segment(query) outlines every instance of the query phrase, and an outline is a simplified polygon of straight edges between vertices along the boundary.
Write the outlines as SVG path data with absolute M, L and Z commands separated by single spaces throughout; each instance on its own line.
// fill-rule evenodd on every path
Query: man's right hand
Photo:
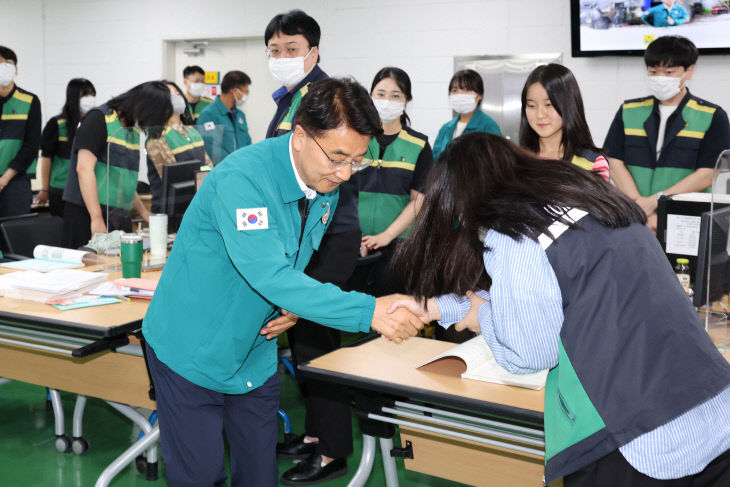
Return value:
M 420 329 L 422 329 L 424 324 L 416 315 L 404 308 L 397 309 L 391 313 L 388 313 L 394 302 L 408 296 L 398 295 L 390 295 L 376 299 L 376 304 L 371 324 L 371 328 L 387 338 L 398 344 L 412 336 L 416 336 Z

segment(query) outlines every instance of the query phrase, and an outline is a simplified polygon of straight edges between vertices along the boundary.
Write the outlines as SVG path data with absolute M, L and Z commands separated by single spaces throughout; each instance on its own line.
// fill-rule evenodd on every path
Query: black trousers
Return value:
M 63 218 L 64 214 L 64 201 L 62 198 L 63 190 L 53 190 L 49 190 L 48 196 L 49 206 L 49 210 L 52 216 L 57 216 Z
M 582 469 L 565 477 L 563 483 L 564 487 L 702 487 L 711 487 L 730 486 L 730 449 L 717 457 L 701 472 L 697 474 L 676 479 L 666 480 L 660 480 L 649 477 L 634 469 L 625 459 L 619 450 L 615 451 Z
M 20 215 L 30 213 L 30 209 L 32 201 L 32 193 L 30 185 L 30 177 L 24 174 L 19 174 L 10 180 L 8 184 L 0 193 L 0 217 L 4 217 Z
M 90 217 L 86 207 L 65 201 L 63 219 L 64 219 L 63 234 L 63 247 L 75 249 L 86 245 L 91 238 Z M 122 230 L 128 232 L 132 232 L 132 225 L 130 212 L 117 208 L 109 207 L 109 231 L 118 230 Z M 103 217 L 106 223 L 107 215 L 107 207 L 103 204 L 101 207 Z
M 306 409 L 305 424 L 305 435 L 319 438 L 318 453 L 335 458 L 347 457 L 353 451 L 352 428 L 349 391 L 347 387 L 319 381 L 307 379 L 297 376 Z M 347 281 L 355 269 L 361 237 L 360 230 L 331 235 L 326 234 L 305 271 L 307 275 L 321 282 L 330 282 L 347 291 Z M 287 332 L 295 366 L 308 361 L 339 348 L 341 331 L 302 319 Z

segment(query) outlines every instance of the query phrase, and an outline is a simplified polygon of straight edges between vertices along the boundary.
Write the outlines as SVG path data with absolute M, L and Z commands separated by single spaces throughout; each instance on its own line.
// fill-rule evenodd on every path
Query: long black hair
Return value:
M 390 66 L 392 67 L 385 67 L 378 71 L 375 76 L 371 85 L 370 95 L 372 95 L 377 84 L 384 79 L 388 78 L 392 78 L 406 98 L 406 102 L 412 101 L 411 81 L 407 73 L 403 70 L 399 68 Z M 402 125 L 410 125 L 410 119 L 405 110 L 401 116 L 400 119 Z
M 165 125 L 173 113 L 170 92 L 164 81 L 149 81 L 136 86 L 126 92 L 111 99 L 106 103 L 109 107 L 117 111 L 119 116 L 127 127 L 131 127 L 137 124 L 141 127 L 161 127 Z
M 75 78 L 70 80 L 67 85 L 65 102 L 60 115 L 66 119 L 67 132 L 69 141 L 73 141 L 77 127 L 81 118 L 80 105 L 80 98 L 91 95 L 96 96 L 96 91 L 94 86 L 88 79 L 82 78 Z
M 547 93 L 551 103 L 562 119 L 562 146 L 564 151 L 563 160 L 569 161 L 582 150 L 603 151 L 594 144 L 585 116 L 583 103 L 578 84 L 572 72 L 567 68 L 558 64 L 549 64 L 536 67 L 528 77 L 523 88 L 521 96 L 522 105 L 519 137 L 521 146 L 535 153 L 539 152 L 539 136 L 530 126 L 526 116 L 526 98 L 529 87 L 536 83 L 541 84 Z
M 549 164 L 502 137 L 485 133 L 470 133 L 455 139 L 447 148 L 430 174 L 425 199 L 412 234 L 397 249 L 394 262 L 401 272 L 407 290 L 420 298 L 452 293 L 463 295 L 468 291 L 488 288 L 490 282 L 483 265 L 484 244 L 480 233 L 487 229 L 492 229 L 516 239 L 525 237 L 537 240 L 557 219 L 573 227 L 577 226 L 562 217 L 562 208 L 578 208 L 588 212 L 603 225 L 615 228 L 646 222 L 645 214 L 633 201 L 604 181 L 565 161 L 553 161 Z

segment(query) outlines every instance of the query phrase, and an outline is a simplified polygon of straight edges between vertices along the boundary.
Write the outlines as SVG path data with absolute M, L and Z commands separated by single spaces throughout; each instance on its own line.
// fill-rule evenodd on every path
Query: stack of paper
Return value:
M 101 262 L 95 254 L 88 252 L 44 245 L 37 245 L 34 249 L 33 254 L 34 258 L 24 260 L 1 263 L 1 266 L 18 270 L 30 270 L 42 272 L 48 272 L 53 270 L 83 267 L 86 265 L 93 265 Z
M 9 298 L 23 299 L 41 302 L 46 302 L 58 299 L 82 294 L 102 282 L 107 280 L 109 274 L 69 269 L 61 269 L 44 273 L 33 271 L 22 271 L 0 276 L 0 293 Z

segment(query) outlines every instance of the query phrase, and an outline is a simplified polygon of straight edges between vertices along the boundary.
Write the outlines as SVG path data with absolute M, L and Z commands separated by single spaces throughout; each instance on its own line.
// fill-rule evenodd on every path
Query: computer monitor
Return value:
M 720 209 L 716 209 L 713 216 L 710 211 L 702 213 L 701 220 L 699 247 L 695 272 L 694 293 L 693 304 L 698 307 L 706 304 L 708 300 L 717 301 L 725 294 L 730 282 L 730 206 Z
M 202 162 L 198 160 L 188 161 L 162 165 L 162 211 L 168 215 L 168 227 L 170 231 L 177 231 L 182 220 L 183 215 L 194 196 L 196 191 L 196 173 L 200 168 Z

